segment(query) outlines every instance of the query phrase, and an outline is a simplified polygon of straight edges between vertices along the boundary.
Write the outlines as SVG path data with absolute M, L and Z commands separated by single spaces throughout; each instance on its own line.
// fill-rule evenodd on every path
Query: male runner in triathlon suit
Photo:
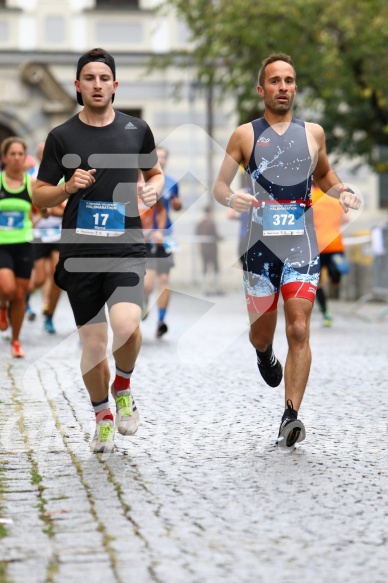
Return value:
M 143 172 L 146 182 L 139 195 L 147 206 L 153 206 L 160 195 L 164 184 L 163 174 L 157 160 L 153 135 L 147 123 L 112 109 L 117 85 L 114 58 L 102 49 L 93 49 L 79 58 L 75 84 L 78 102 L 84 107 L 79 113 L 51 131 L 47 139 L 34 193 L 34 202 L 38 208 L 55 206 L 68 199 L 63 218 L 60 256 L 55 275 L 57 285 L 67 291 L 82 343 L 81 371 L 96 415 L 96 431 L 90 446 L 93 452 L 113 450 L 114 426 L 108 398 L 110 374 L 106 354 L 108 336 L 105 303 L 108 307 L 110 324 L 113 331 L 113 351 L 116 367 L 116 373 L 111 389 L 116 405 L 116 427 L 121 434 L 132 435 L 139 426 L 139 415 L 130 388 L 130 379 L 141 344 L 140 322 L 145 266 L 145 249 L 137 203 L 137 178 L 139 169 Z M 63 175 L 66 181 L 58 184 Z
M 311 354 L 309 342 L 310 319 L 319 277 L 319 257 L 311 209 L 311 176 L 322 190 L 338 199 L 345 212 L 360 207 L 360 199 L 343 184 L 331 168 L 327 157 L 324 132 L 321 126 L 292 118 L 292 107 L 296 89 L 296 75 L 291 57 L 281 53 L 271 55 L 263 61 L 259 75 L 258 94 L 263 99 L 265 108 L 263 117 L 238 127 L 231 136 L 222 165 L 214 186 L 214 194 L 219 203 L 241 212 L 250 209 L 247 246 L 244 261 L 244 283 L 250 322 L 250 340 L 256 351 L 258 368 L 266 383 L 274 387 L 279 385 L 283 376 L 282 366 L 275 356 L 272 347 L 277 319 L 277 305 L 280 290 L 284 301 L 288 350 L 285 366 L 285 409 L 280 426 L 278 438 L 279 445 L 289 447 L 305 438 L 305 427 L 297 417 L 306 387 L 311 364 Z M 250 193 L 232 193 L 230 185 L 238 170 L 240 163 L 244 163 Z

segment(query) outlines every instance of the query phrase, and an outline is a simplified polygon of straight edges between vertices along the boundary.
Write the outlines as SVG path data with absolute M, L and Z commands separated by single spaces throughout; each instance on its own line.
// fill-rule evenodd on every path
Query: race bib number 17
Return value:
M 115 236 L 119 236 L 124 233 L 125 225 L 125 205 L 122 203 L 114 202 L 92 201 L 84 200 L 80 200 L 78 211 L 76 233 L 85 235 L 102 236 L 108 237 Z

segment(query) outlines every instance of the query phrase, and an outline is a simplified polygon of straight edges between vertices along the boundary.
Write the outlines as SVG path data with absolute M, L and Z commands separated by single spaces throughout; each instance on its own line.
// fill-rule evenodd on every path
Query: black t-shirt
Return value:
M 139 170 L 150 170 L 157 162 L 154 138 L 151 130 L 146 122 L 115 110 L 115 119 L 111 124 L 101 127 L 91 126 L 81 122 L 77 114 L 51 131 L 46 140 L 43 157 L 38 174 L 38 179 L 55 186 L 63 177 L 68 182 L 77 167 L 87 170 L 97 168 L 94 176 L 96 181 L 89 187 L 69 196 L 62 221 L 61 257 L 86 256 L 145 256 L 145 250 L 140 217 L 138 210 L 136 186 Z

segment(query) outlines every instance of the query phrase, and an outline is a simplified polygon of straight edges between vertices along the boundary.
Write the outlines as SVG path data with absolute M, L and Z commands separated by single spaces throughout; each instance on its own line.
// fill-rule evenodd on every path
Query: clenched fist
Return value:
M 145 184 L 144 186 L 138 189 L 138 194 L 141 199 L 146 206 L 150 208 L 151 207 L 156 203 L 158 198 L 158 194 L 154 186 Z

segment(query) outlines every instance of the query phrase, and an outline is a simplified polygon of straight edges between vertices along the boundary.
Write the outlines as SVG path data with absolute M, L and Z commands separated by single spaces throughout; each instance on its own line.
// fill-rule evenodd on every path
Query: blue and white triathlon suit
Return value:
M 281 136 L 267 122 L 263 117 L 252 121 L 254 133 L 254 145 L 246 172 L 249 191 L 257 200 L 250 213 L 247 238 L 247 249 L 243 256 L 244 274 L 244 283 L 248 312 L 261 313 L 276 310 L 280 291 L 285 301 L 291 298 L 303 298 L 314 302 L 320 269 L 319 254 L 313 220 L 311 197 L 311 179 L 314 168 L 308 145 L 304 121 L 293 118 L 285 132 Z

